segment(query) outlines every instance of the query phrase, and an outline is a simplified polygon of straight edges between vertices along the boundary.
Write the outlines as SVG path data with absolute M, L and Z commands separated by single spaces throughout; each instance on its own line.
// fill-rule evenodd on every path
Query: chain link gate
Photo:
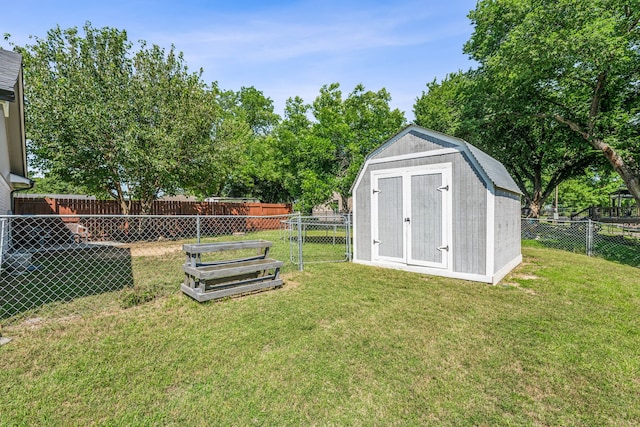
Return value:
M 287 260 L 288 248 L 282 232 L 282 225 L 291 217 L 287 216 L 169 216 L 71 215 L 67 216 L 37 215 L 31 216 L 0 216 L 0 325 L 8 325 L 26 318 L 53 316 L 59 317 L 80 315 L 114 307 L 125 307 L 161 296 L 177 292 L 183 279 L 182 265 L 185 261 L 181 246 L 185 243 L 262 239 L 272 241 L 271 257 L 282 260 Z
M 286 235 L 289 242 L 289 253 L 291 262 L 297 265 L 301 272 L 304 268 L 304 264 L 335 262 L 346 262 L 351 260 L 352 236 L 350 215 L 312 216 L 306 216 L 296 215 L 286 220 Z

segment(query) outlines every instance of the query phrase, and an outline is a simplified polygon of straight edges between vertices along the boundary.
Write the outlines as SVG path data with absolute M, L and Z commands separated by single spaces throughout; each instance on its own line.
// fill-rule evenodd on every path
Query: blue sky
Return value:
M 387 89 L 393 97 L 392 107 L 402 109 L 409 120 L 413 119 L 412 106 L 429 81 L 445 78 L 447 73 L 475 66 L 462 51 L 463 44 L 469 39 L 473 29 L 467 15 L 475 6 L 475 0 L 438 1 L 434 0 L 346 1 L 201 1 L 190 0 L 174 1 L 51 1 L 19 0 L 3 6 L 3 14 L 12 18 L 3 20 L 0 33 L 11 33 L 11 41 L 20 45 L 29 43 L 29 36 L 46 37 L 47 30 L 59 24 L 62 28 L 81 27 L 88 20 L 95 27 L 107 26 L 126 30 L 131 41 L 143 40 L 165 47 L 173 44 L 184 53 L 187 64 L 192 71 L 203 67 L 205 82 L 218 81 L 220 88 L 237 90 L 244 86 L 254 86 L 274 101 L 277 113 L 282 114 L 286 98 L 298 96 L 311 103 L 323 84 L 338 82 L 345 96 L 360 82 L 369 90 Z M 7 42 L 0 42 L 3 47 L 8 48 Z

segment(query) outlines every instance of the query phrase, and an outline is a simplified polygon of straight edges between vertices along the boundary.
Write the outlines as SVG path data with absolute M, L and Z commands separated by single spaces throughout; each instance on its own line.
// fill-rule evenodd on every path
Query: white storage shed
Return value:
M 352 188 L 354 228 L 354 262 L 455 278 L 491 283 L 497 283 L 522 260 L 520 226 L 521 191 L 503 165 L 495 159 L 463 140 L 414 125 L 409 125 L 368 156 Z

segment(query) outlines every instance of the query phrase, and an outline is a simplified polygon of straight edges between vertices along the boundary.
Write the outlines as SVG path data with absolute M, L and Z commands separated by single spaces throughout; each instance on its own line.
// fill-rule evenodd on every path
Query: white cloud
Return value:
M 415 46 L 433 41 L 467 29 L 458 27 L 443 27 L 436 22 L 427 22 L 432 16 L 431 12 L 416 10 L 407 6 L 395 6 L 361 10 L 339 9 L 330 14 L 320 11 L 316 13 L 310 9 L 302 10 L 274 11 L 268 16 L 251 16 L 243 15 L 218 17 L 209 28 L 198 28 L 186 31 L 152 35 L 148 38 L 159 44 L 173 43 L 189 57 L 195 60 L 230 60 L 235 63 L 251 63 L 289 60 L 310 55 L 343 55 L 352 52 L 402 46 Z

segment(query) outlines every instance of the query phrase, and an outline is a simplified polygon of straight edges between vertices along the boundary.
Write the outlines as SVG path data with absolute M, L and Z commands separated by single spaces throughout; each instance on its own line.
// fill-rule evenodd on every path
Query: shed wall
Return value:
M 494 272 L 497 272 L 517 257 L 521 255 L 521 229 L 520 210 L 521 204 L 519 195 L 498 189 L 494 199 L 495 206 L 494 225 L 495 244 L 494 257 Z
M 371 171 L 446 163 L 452 163 L 452 204 L 453 212 L 451 249 L 453 257 L 453 271 L 458 272 L 484 275 L 486 267 L 486 237 L 487 191 L 485 185 L 464 155 L 459 153 L 427 157 L 419 157 L 412 159 L 388 162 L 369 165 L 363 172 L 362 178 L 356 190 L 356 231 L 357 259 L 367 261 L 372 261 L 371 246 Z M 416 135 L 409 133 L 384 151 L 385 157 L 406 154 L 405 149 L 416 150 L 415 144 L 431 144 L 431 150 L 445 148 L 440 144 L 435 144 L 431 141 L 421 142 L 416 140 Z M 400 145 L 400 150 L 390 150 L 396 145 Z

